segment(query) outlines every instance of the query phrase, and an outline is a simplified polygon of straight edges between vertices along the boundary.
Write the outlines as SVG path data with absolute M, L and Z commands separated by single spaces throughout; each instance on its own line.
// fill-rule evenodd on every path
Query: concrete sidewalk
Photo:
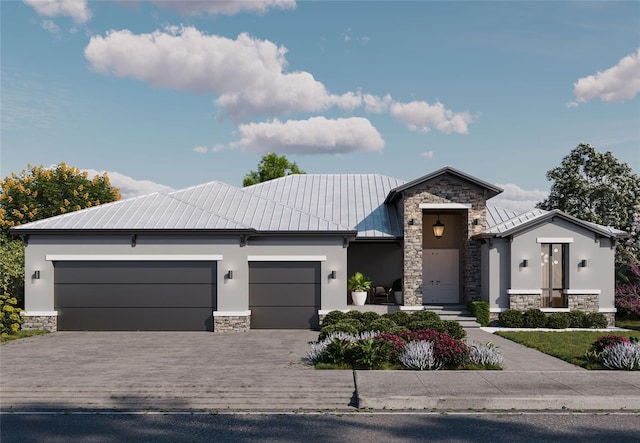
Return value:
M 607 371 L 587 371 L 480 330 L 469 330 L 469 341 L 493 342 L 505 357 L 505 371 L 363 371 L 315 370 L 304 361 L 310 342 L 317 338 L 317 331 L 299 331 L 253 330 L 246 333 L 217 334 L 197 332 L 61 332 L 5 343 L 0 346 L 0 411 L 69 410 L 155 410 L 178 411 L 196 410 L 279 411 L 352 411 L 374 409 L 503 410 L 561 409 L 640 410 L 640 376 L 637 372 Z
M 567 409 L 588 410 L 640 410 L 640 374 L 636 372 L 614 371 L 589 371 L 480 329 L 467 329 L 467 342 L 493 343 L 504 358 L 503 371 L 357 371 L 355 375 L 359 408 L 379 409 L 496 410 L 536 410 L 541 409 L 560 410 Z

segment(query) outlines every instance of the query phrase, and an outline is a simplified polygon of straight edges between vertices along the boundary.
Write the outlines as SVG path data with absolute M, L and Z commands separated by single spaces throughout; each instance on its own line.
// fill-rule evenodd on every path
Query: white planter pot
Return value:
M 354 305 L 361 306 L 365 304 L 367 297 L 367 292 L 365 291 L 352 291 L 352 297 Z
M 393 291 L 395 302 L 396 304 L 401 305 L 403 304 L 403 295 L 402 291 Z

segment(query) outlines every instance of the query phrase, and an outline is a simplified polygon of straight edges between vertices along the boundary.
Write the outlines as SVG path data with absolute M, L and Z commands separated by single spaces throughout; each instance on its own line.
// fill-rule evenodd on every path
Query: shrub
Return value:
M 390 362 L 399 362 L 399 357 L 403 352 L 407 343 L 406 341 L 402 339 L 399 335 L 393 334 L 380 334 L 376 337 L 380 339 L 389 347 L 390 353 Z
M 361 312 L 356 310 L 352 310 L 345 313 L 346 320 L 347 319 L 354 319 L 360 321 L 362 321 L 363 317 L 363 312 Z
M 376 331 L 380 333 L 390 333 L 399 326 L 394 322 L 388 318 L 379 317 L 379 318 L 372 322 L 368 324 L 368 329 L 372 331 Z
M 434 350 L 434 343 L 427 341 L 421 340 L 408 343 L 405 348 L 399 359 L 404 366 L 410 369 L 425 370 L 435 370 L 439 369 L 443 366 L 443 362 L 436 357 Z
M 448 334 L 455 339 L 462 340 L 466 338 L 467 334 L 460 323 L 456 321 L 452 320 L 443 320 L 442 322 L 443 328 L 443 332 Z
M 634 344 L 630 343 L 619 343 L 604 349 L 602 361 L 605 366 L 611 369 L 634 370 L 640 370 L 640 344 Z
M 416 311 L 411 314 L 411 319 L 410 321 L 418 320 L 427 321 L 431 321 L 440 320 L 439 316 L 436 312 L 428 310 L 419 310 L 421 311 Z
M 540 328 L 545 327 L 547 322 L 547 318 L 545 314 L 539 309 L 528 309 L 522 314 L 523 320 L 523 326 L 527 328 Z
M 360 320 L 363 324 L 365 328 L 365 329 L 372 330 L 376 330 L 370 327 L 371 323 L 379 319 L 380 319 L 380 315 L 375 312 L 369 311 L 367 312 L 363 312 L 360 318 Z
M 640 319 L 640 267 L 638 263 L 630 263 L 625 267 L 628 275 L 625 282 L 617 286 L 615 292 L 615 306 L 617 310 L 618 317 L 632 319 Z
M 389 360 L 391 353 L 391 346 L 387 345 L 384 340 L 377 338 L 366 338 L 350 343 L 347 347 L 344 354 L 345 360 L 348 363 L 355 369 L 377 369 L 381 368 L 383 364 Z
M 326 314 L 322 322 L 322 327 L 329 325 L 334 324 L 346 318 L 346 313 L 343 312 L 338 310 L 332 310 Z
M 356 335 L 361 332 L 362 325 L 359 321 L 351 319 L 353 320 L 342 320 L 334 324 L 325 326 L 321 328 L 319 336 L 319 340 L 322 340 L 331 334 L 341 332 Z
M 490 308 L 488 302 L 480 301 L 471 301 L 467 304 L 467 308 L 472 315 L 476 317 L 476 321 L 482 326 L 488 326 L 490 323 Z
M 322 356 L 320 361 L 327 363 L 336 364 L 340 364 L 345 362 L 346 358 L 345 358 L 347 350 L 349 346 L 352 342 L 352 338 L 338 335 L 330 340 L 325 348 L 325 352 Z
M 569 328 L 582 328 L 587 327 L 586 313 L 582 311 L 578 310 L 568 312 L 570 323 Z
M 547 327 L 554 329 L 565 329 L 569 327 L 570 321 L 568 313 L 562 312 L 553 312 L 549 317 L 547 323 Z
M 408 327 L 409 330 L 413 331 L 427 329 L 443 332 L 444 330 L 444 326 L 441 320 L 439 319 L 429 320 L 413 319 L 409 322 Z
M 409 323 L 412 316 L 405 311 L 398 310 L 390 313 L 386 313 L 382 315 L 382 318 L 388 318 L 390 319 L 399 326 L 404 326 L 406 327 Z
M 5 293 L 0 295 L 0 333 L 4 336 L 11 334 L 14 334 L 20 330 L 22 320 L 20 314 L 21 309 L 17 307 L 18 301 L 15 297 L 11 297 L 10 295 Z
M 473 344 L 470 348 L 470 353 L 469 357 L 472 364 L 485 367 L 501 367 L 504 361 L 497 348 L 491 343 L 485 344 Z
M 522 312 L 518 310 L 514 309 L 507 309 L 499 314 L 499 322 L 501 326 L 509 328 L 518 328 L 522 327 L 524 321 Z
M 458 366 L 468 362 L 469 352 L 468 346 L 460 340 L 457 340 L 445 333 L 427 329 L 423 330 L 416 330 L 409 333 L 400 334 L 401 338 L 408 342 L 424 340 L 434 343 L 434 350 L 436 358 L 444 365 L 453 366 Z
M 630 343 L 629 339 L 623 336 L 615 335 L 603 335 L 591 344 L 590 351 L 599 352 L 597 353 L 603 352 L 605 348 L 616 345 L 622 343 Z
M 608 327 L 608 321 L 605 315 L 601 313 L 597 312 L 591 312 L 586 314 L 585 322 L 585 326 L 599 329 Z

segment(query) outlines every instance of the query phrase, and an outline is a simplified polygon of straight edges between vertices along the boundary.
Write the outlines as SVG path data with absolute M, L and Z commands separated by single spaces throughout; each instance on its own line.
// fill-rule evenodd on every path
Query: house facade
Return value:
M 376 285 L 390 286 L 399 277 L 403 283 L 403 298 L 400 309 L 415 310 L 427 305 L 458 304 L 471 300 L 488 300 L 493 315 L 511 307 L 521 309 L 536 307 L 550 312 L 574 309 L 603 312 L 613 321 L 614 257 L 616 239 L 625 236 L 625 232 L 581 221 L 560 212 L 536 210 L 521 214 L 487 205 L 488 200 L 503 191 L 498 187 L 448 166 L 409 182 L 374 174 L 323 175 L 317 174 L 293 175 L 241 189 L 216 181 L 167 194 L 157 193 L 70 213 L 12 228 L 12 233 L 22 237 L 25 247 L 25 306 L 23 328 L 44 328 L 52 330 L 206 330 L 215 332 L 256 328 L 317 329 L 325 312 L 351 309 L 346 280 L 357 271 L 367 274 Z

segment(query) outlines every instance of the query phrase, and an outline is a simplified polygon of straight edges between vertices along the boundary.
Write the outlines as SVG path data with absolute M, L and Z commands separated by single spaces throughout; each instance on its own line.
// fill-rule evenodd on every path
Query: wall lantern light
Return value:
M 439 219 L 439 215 L 438 215 L 436 223 L 435 222 L 432 226 L 434 235 L 438 239 L 442 237 L 444 232 L 445 226 Z
M 227 274 L 227 279 L 233 279 L 233 271 L 231 270 L 229 270 Z
M 415 224 L 415 220 L 413 218 L 408 221 L 408 225 L 413 225 Z
M 330 274 L 330 279 L 336 279 L 337 277 L 337 272 L 336 270 L 332 270 Z
M 33 276 L 34 279 L 40 279 L 40 270 L 35 270 Z
M 524 268 L 528 267 L 528 261 L 529 260 L 525 259 L 522 262 L 522 267 L 526 267 Z
M 586 268 L 587 266 L 587 261 L 586 259 L 582 259 L 580 262 L 580 266 L 583 268 Z

